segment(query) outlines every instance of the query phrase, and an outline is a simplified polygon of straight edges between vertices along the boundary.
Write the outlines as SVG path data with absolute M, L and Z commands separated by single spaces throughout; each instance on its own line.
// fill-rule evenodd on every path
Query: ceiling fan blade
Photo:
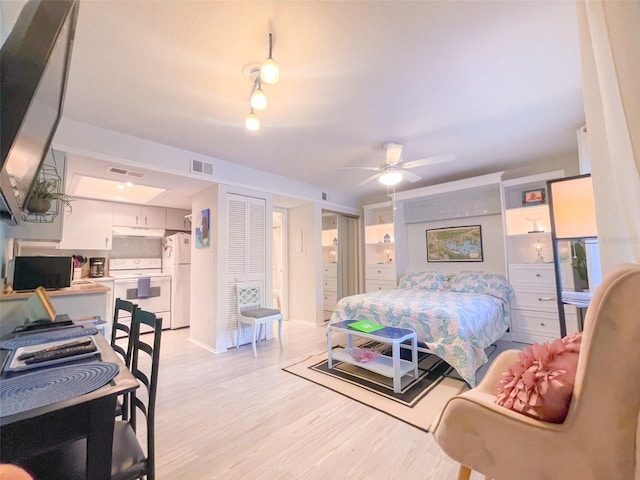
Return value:
M 376 173 L 378 174 L 373 175 L 362 181 L 356 185 L 358 187 L 363 185 L 379 177 L 380 175 L 380 173 Z
M 441 163 L 452 161 L 456 158 L 454 154 L 443 154 L 445 155 L 434 156 L 407 162 L 402 165 L 403 168 L 413 168 Z
M 418 175 L 408 171 L 402 171 L 403 179 L 409 180 L 411 182 L 415 182 L 420 180 L 423 178 Z
M 344 167 L 336 167 L 339 169 L 350 169 L 363 170 L 376 171 L 380 171 L 383 170 L 379 167 L 375 167 L 355 166 L 346 166 Z
M 386 159 L 386 165 L 395 165 L 399 163 L 402 155 L 403 145 L 398 143 L 388 142 L 385 146 L 387 152 Z

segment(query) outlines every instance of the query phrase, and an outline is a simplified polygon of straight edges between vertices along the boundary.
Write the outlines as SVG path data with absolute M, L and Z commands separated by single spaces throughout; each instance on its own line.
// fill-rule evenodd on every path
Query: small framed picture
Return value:
M 522 205 L 524 206 L 544 204 L 545 202 L 545 189 L 543 188 L 534 189 L 526 190 L 522 192 Z

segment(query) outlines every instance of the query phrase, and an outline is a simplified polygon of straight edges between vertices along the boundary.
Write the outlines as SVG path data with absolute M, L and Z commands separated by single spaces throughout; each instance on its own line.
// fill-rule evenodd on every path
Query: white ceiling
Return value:
M 377 166 L 385 160 L 379 144 L 391 138 L 405 143 L 404 160 L 454 152 L 456 161 L 411 170 L 425 179 L 415 184 L 402 182 L 400 190 L 562 158 L 577 158 L 576 129 L 584 123 L 575 1 L 566 1 L 228 1 L 117 1 L 85 0 L 81 2 L 65 107 L 65 117 L 258 169 L 349 192 L 357 191 L 363 198 L 387 190 L 375 181 L 354 189 L 371 172 L 337 169 L 346 166 Z M 281 68 L 280 83 L 264 88 L 270 103 L 266 111 L 258 113 L 263 126 L 258 133 L 244 129 L 251 85 L 242 71 L 267 57 L 269 31 L 274 33 L 273 56 Z

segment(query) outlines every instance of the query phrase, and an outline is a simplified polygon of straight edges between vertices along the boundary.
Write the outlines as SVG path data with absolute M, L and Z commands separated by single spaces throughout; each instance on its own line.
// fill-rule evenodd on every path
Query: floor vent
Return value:
M 141 176 L 142 178 L 144 174 L 139 172 L 131 171 L 125 169 L 114 167 L 109 167 L 106 169 L 110 172 L 122 175 L 140 178 Z
M 191 173 L 201 174 L 202 175 L 213 176 L 213 164 L 211 163 L 198 160 L 191 158 Z

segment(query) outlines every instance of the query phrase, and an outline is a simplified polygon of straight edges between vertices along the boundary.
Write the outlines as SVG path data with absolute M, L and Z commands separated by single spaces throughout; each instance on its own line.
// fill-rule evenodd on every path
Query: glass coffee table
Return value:
M 327 328 L 328 367 L 333 369 L 333 362 L 338 361 L 354 365 L 393 379 L 393 391 L 399 394 L 401 390 L 401 378 L 413 371 L 413 378 L 418 378 L 417 345 L 416 333 L 410 329 L 388 326 L 370 333 L 366 333 L 349 327 L 351 323 L 355 324 L 356 320 L 345 320 L 345 321 L 329 324 Z M 393 346 L 391 357 L 381 355 L 367 362 L 361 362 L 357 360 L 349 353 L 353 345 L 354 338 L 363 338 Z M 335 332 L 347 334 L 347 348 L 340 347 L 332 348 L 332 335 Z M 411 361 L 402 359 L 400 355 L 400 345 L 406 341 L 410 341 L 411 349 Z

